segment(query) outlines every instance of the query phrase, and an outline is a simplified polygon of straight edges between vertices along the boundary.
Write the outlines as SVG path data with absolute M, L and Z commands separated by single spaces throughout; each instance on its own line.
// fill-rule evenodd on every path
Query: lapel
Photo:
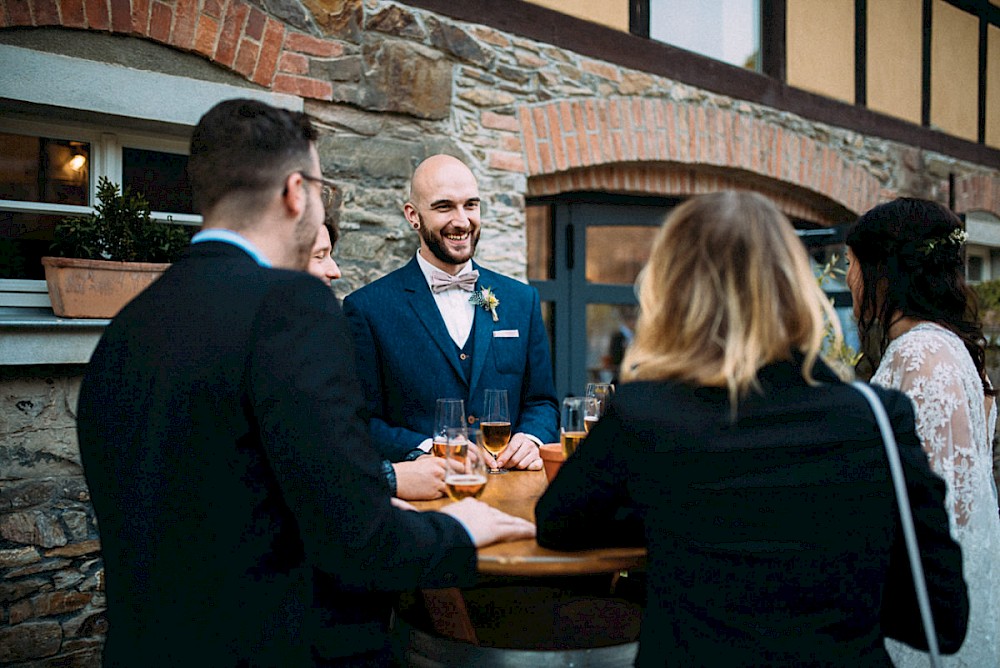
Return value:
M 430 340 L 436 345 L 462 382 L 466 382 L 464 373 L 454 352 L 455 345 L 450 336 L 422 272 L 415 257 L 403 269 L 403 282 L 402 289 L 415 317 L 425 329 Z M 473 356 L 474 364 L 479 356 L 477 351 Z M 475 341 L 478 348 L 479 339 Z
M 476 306 L 471 336 L 474 336 L 473 362 L 470 381 L 470 390 L 476 388 L 488 353 L 494 328 L 492 317 L 486 310 Z M 475 289 L 480 289 L 482 273 Z

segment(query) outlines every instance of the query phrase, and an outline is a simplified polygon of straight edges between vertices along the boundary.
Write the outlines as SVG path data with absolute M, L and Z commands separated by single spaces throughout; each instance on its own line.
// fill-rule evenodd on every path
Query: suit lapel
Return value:
M 470 381 L 470 388 L 476 388 L 483 369 L 491 343 L 492 335 L 494 329 L 492 317 L 486 310 L 480 307 L 476 307 L 474 316 L 472 336 L 474 336 L 473 362 Z M 484 270 L 473 262 L 474 268 L 480 270 L 480 277 L 476 285 L 477 290 L 481 290 L 484 274 Z
M 455 345 L 449 334 L 429 288 L 415 258 L 406 267 L 406 272 L 403 290 L 415 317 L 422 325 L 431 341 L 439 348 L 443 356 L 449 363 L 463 383 L 467 382 L 464 373 L 455 354 Z M 478 355 L 474 355 L 474 360 Z

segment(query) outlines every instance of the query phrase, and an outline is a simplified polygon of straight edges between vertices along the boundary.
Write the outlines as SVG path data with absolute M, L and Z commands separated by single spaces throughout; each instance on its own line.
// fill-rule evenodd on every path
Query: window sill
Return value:
M 0 365 L 87 364 L 110 319 L 75 319 L 56 317 L 50 308 L 0 307 Z

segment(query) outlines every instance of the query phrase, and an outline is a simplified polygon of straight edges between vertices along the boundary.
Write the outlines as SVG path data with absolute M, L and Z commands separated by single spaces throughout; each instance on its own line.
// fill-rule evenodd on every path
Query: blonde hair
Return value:
M 675 379 L 697 385 L 727 387 L 733 408 L 757 383 L 757 370 L 771 362 L 791 358 L 793 350 L 801 351 L 805 357 L 802 374 L 812 384 L 812 370 L 829 326 L 838 340 L 841 334 L 838 320 L 830 302 L 820 288 L 804 247 L 788 220 L 769 199 L 755 193 L 728 191 L 692 198 L 671 212 L 656 238 L 650 258 L 640 277 L 640 312 L 635 339 L 622 362 L 623 380 Z

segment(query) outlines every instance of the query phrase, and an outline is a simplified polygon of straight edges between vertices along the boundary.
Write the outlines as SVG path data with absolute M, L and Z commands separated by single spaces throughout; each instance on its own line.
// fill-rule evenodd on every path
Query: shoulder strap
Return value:
M 896 441 L 888 416 L 881 401 L 871 387 L 861 382 L 856 381 L 851 384 L 865 397 L 874 412 L 882 437 L 896 494 L 897 501 L 920 613 L 929 650 L 930 663 L 933 668 L 939 668 L 941 664 L 936 632 L 933 621 L 926 584 L 918 547 L 911 509 Z

